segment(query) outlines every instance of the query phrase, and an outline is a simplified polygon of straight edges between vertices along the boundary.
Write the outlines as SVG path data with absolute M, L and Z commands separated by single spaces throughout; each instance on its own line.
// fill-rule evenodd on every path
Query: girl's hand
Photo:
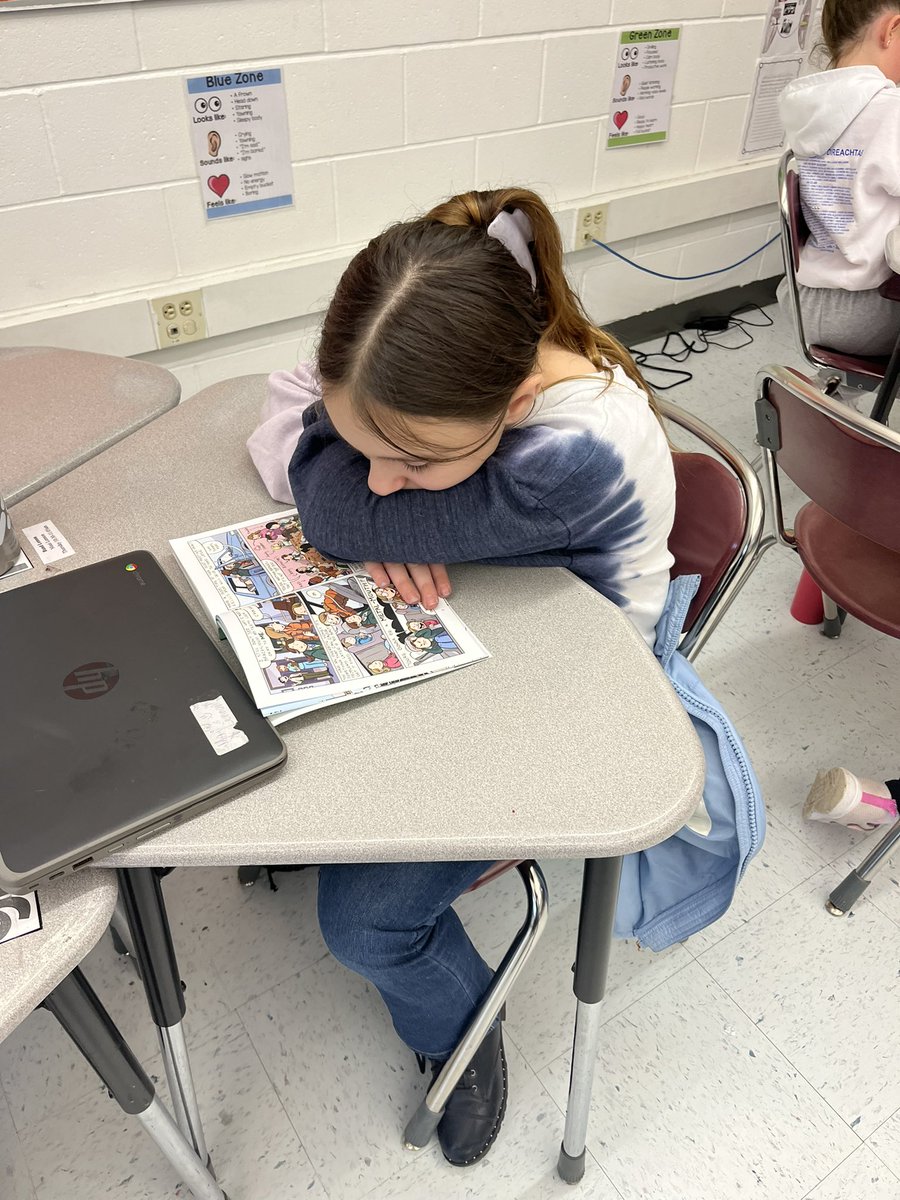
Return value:
M 385 563 L 368 561 L 364 565 L 377 587 L 393 586 L 405 602 L 410 604 L 421 603 L 425 609 L 435 609 L 439 597 L 448 597 L 452 591 L 446 567 L 442 564 L 421 564 Z

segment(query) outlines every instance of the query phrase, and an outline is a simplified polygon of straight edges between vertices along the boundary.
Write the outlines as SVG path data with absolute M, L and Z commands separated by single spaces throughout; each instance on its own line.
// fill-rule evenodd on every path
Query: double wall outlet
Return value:
M 191 292 L 156 298 L 150 301 L 156 324 L 157 344 L 161 348 L 197 341 L 207 337 L 207 331 L 202 291 Z
M 594 239 L 605 240 L 606 232 L 608 205 L 600 204 L 577 210 L 575 228 L 573 250 L 579 250 L 591 247 Z

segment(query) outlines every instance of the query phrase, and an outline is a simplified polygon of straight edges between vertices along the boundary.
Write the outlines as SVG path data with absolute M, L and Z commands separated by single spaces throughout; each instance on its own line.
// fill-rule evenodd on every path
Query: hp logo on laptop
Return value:
M 115 666 L 107 662 L 93 662 L 79 666 L 69 673 L 62 682 L 63 689 L 69 697 L 81 700 L 95 699 L 109 692 L 119 681 L 119 671 Z

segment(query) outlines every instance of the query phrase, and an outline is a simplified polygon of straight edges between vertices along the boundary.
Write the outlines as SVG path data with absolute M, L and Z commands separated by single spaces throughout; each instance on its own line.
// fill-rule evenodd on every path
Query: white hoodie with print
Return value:
M 885 236 L 900 224 L 900 89 L 875 66 L 839 68 L 801 78 L 786 87 L 778 103 L 788 142 L 800 164 L 802 209 L 811 234 L 802 251 L 797 276 L 799 284 L 815 288 L 839 288 L 856 291 L 876 288 L 891 274 L 884 255 Z

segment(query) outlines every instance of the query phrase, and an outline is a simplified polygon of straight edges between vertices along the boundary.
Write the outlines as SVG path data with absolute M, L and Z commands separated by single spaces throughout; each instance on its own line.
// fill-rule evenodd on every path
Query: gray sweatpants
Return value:
M 877 290 L 851 291 L 835 288 L 811 288 L 800 285 L 798 289 L 804 330 L 809 343 L 822 346 L 846 354 L 865 356 L 890 355 L 900 332 L 900 303 L 884 299 Z M 785 279 L 778 287 L 778 300 L 785 312 L 789 312 Z

